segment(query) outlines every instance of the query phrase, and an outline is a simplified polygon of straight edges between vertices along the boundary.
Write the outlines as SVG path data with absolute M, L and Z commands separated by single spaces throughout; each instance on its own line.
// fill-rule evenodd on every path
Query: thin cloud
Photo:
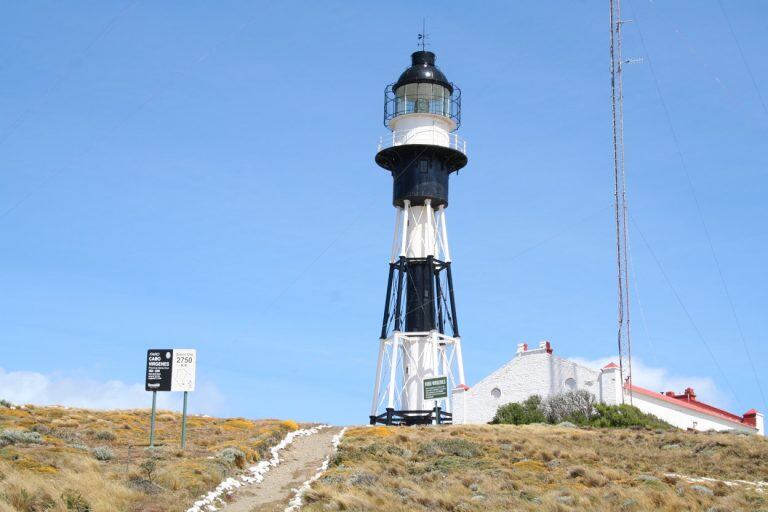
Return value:
M 143 383 L 126 383 L 118 380 L 100 381 L 93 379 L 45 374 L 29 371 L 6 371 L 0 368 L 0 398 L 4 399 L 16 404 L 53 405 L 94 409 L 123 409 L 146 408 L 151 407 L 151 393 L 145 391 Z M 198 382 L 197 389 L 190 397 L 190 412 L 216 415 L 225 412 L 224 397 L 214 383 Z M 162 392 L 158 394 L 158 407 L 164 409 L 181 410 L 182 394 Z
M 699 400 L 723 408 L 733 407 L 732 401 L 729 396 L 718 389 L 713 379 L 708 377 L 679 375 L 666 368 L 654 367 L 645 364 L 640 358 L 632 357 L 632 378 L 634 384 L 657 392 L 674 391 L 681 394 L 686 388 L 690 387 L 694 389 Z M 618 357 L 605 357 L 591 360 L 576 357 L 568 359 L 591 368 L 598 369 L 611 362 L 618 362 Z

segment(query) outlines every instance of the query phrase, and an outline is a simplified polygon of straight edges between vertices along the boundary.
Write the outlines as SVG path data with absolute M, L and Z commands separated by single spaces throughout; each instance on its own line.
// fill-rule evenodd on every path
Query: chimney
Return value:
M 742 420 L 744 424 L 753 427 L 757 428 L 757 410 L 753 409 L 748 410 L 743 416 L 743 420 Z
M 693 388 L 689 387 L 685 389 L 685 396 L 688 401 L 695 401 L 696 399 L 696 395 Z

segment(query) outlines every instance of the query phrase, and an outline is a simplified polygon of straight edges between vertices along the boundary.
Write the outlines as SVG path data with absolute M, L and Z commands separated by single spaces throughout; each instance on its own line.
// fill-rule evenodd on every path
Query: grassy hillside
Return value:
M 729 485 L 721 482 L 693 481 L 687 477 L 712 477 L 722 480 L 768 481 L 768 440 L 732 434 L 694 433 L 675 431 L 586 429 L 536 425 L 494 425 L 490 426 L 454 426 L 419 428 L 368 427 L 349 430 L 328 472 L 314 485 L 307 498 L 306 512 L 336 510 L 363 511 L 535 511 L 734 511 L 768 511 L 768 488 L 760 489 L 747 483 Z
M 148 450 L 149 410 L 103 412 L 49 407 L 12 408 L 0 406 L 0 512 L 17 511 L 65 511 L 88 512 L 115 511 L 183 511 L 197 497 L 213 488 L 223 479 L 247 464 L 262 459 L 268 450 L 288 432 L 299 428 L 293 421 L 252 421 L 241 419 L 222 419 L 194 416 L 188 418 L 188 449 L 183 452 L 179 449 L 181 422 L 180 414 L 162 411 L 158 413 L 156 428 L 157 448 Z
M 305 512 L 337 510 L 362 511 L 576 511 L 768 511 L 768 487 L 749 483 L 768 481 L 768 440 L 740 435 L 656 430 L 573 428 L 542 425 L 491 425 L 412 428 L 365 427 L 349 429 L 330 467 L 306 495 Z M 298 425 L 289 421 L 189 417 L 188 450 L 179 450 L 180 415 L 168 412 L 159 412 L 157 427 L 158 448 L 147 449 L 148 411 L 93 411 L 47 407 L 0 408 L 0 511 L 152 512 L 185 510 L 190 503 L 240 468 L 265 457 L 269 447 Z

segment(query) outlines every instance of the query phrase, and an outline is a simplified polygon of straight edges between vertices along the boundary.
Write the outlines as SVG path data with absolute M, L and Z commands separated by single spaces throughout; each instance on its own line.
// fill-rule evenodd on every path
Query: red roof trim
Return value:
M 602 368 L 604 369 L 619 368 L 619 367 L 616 363 L 612 362 L 609 363 Z
M 738 424 L 742 426 L 750 427 L 750 425 L 743 423 L 742 417 L 697 401 L 686 401 L 667 396 L 661 393 L 651 391 L 633 384 L 630 387 L 632 392 L 652 397 L 662 401 L 676 405 L 682 408 L 690 409 L 711 416 Z

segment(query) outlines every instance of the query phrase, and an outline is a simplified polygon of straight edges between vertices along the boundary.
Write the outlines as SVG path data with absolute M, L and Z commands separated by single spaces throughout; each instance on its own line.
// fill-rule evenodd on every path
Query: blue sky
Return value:
M 441 69 L 463 89 L 463 136 L 468 140 L 469 166 L 452 180 L 448 218 L 467 377 L 470 385 L 513 356 L 516 343 L 550 339 L 558 354 L 597 361 L 615 354 L 615 293 L 607 6 L 602 2 L 486 2 L 471 10 L 462 2 L 300 3 L 3 2 L 0 37 L 0 392 L 12 399 L 103 406 L 149 405 L 150 397 L 141 390 L 147 347 L 190 347 L 199 349 L 198 390 L 191 399 L 192 410 L 220 414 L 351 423 L 366 421 L 369 407 L 392 229 L 391 178 L 372 161 L 382 126 L 383 89 L 406 67 L 424 16 Z M 700 398 L 738 411 L 767 408 L 754 377 L 768 372 L 766 259 L 768 88 L 764 2 L 625 0 L 625 56 L 645 61 L 625 68 L 625 112 L 634 289 L 634 353 L 650 387 L 698 385 Z M 177 397 L 163 396 L 163 405 L 176 406 Z

